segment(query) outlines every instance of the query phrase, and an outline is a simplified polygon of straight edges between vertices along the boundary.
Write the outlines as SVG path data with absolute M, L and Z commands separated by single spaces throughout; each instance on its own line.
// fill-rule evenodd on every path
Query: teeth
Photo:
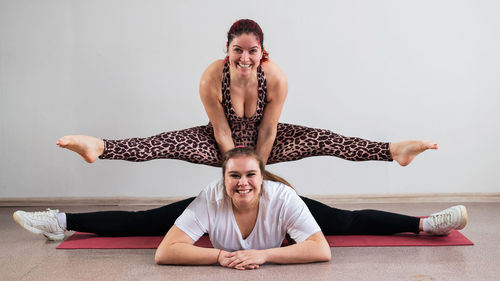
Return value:
M 250 192 L 249 188 L 248 190 L 237 190 L 237 193 L 244 194 L 246 194 Z
M 243 68 L 247 68 L 250 67 L 250 64 L 246 65 L 239 63 L 238 65 Z

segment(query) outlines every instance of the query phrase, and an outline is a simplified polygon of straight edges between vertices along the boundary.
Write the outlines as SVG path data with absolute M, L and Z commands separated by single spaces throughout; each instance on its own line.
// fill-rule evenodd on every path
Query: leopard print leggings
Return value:
M 104 140 L 105 146 L 105 152 L 98 158 L 105 159 L 117 159 L 137 162 L 163 158 L 183 160 L 194 163 L 220 167 L 222 163 L 222 158 L 215 139 L 212 124 L 182 130 L 162 133 L 158 135 L 146 138 L 134 138 L 122 140 Z M 277 135 L 268 159 L 268 164 L 297 160 L 308 157 L 330 155 L 353 161 L 378 160 L 392 161 L 388 143 L 374 142 L 354 137 L 345 137 L 324 129 L 316 129 L 290 124 L 278 123 L 277 128 Z M 222 106 L 231 129 L 233 141 L 236 146 L 241 145 L 255 148 L 259 125 L 262 119 L 267 99 L 267 84 L 265 74 L 261 67 L 257 68 L 258 96 L 256 113 L 250 118 L 236 116 L 230 94 L 230 68 L 227 62 L 223 69 L 221 85 L 222 91 Z
M 135 138 L 120 140 L 105 140 L 105 152 L 98 158 L 105 159 L 117 159 L 137 162 L 163 158 L 183 160 L 194 163 L 220 167 L 222 163 L 221 154 L 217 146 L 211 124 L 204 126 L 200 126 L 187 129 L 162 133 L 148 138 Z M 374 142 L 355 137 L 346 137 L 325 129 L 315 129 L 297 125 L 278 123 L 277 134 L 272 150 L 268 159 L 268 164 L 297 160 L 313 156 L 333 156 L 352 161 L 380 160 L 385 161 L 392 161 L 389 149 L 389 143 L 379 142 Z M 255 147 L 256 141 L 247 141 L 235 139 L 235 145 L 242 145 Z

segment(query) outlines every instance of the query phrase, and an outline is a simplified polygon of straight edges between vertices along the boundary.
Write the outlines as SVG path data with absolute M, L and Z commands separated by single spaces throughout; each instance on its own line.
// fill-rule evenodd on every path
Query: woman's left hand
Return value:
M 227 267 L 241 270 L 250 269 L 255 269 L 259 268 L 259 265 L 266 263 L 266 256 L 264 251 L 258 250 L 242 250 L 240 251 L 236 251 L 231 253 L 232 255 L 229 259 L 229 263 Z

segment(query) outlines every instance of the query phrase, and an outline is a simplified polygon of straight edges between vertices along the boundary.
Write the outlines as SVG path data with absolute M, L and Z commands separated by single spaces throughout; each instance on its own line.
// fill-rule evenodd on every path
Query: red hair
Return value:
M 264 43 L 264 35 L 261 28 L 255 21 L 248 19 L 241 19 L 233 23 L 227 34 L 227 43 L 226 47 L 228 48 L 230 44 L 234 38 L 239 36 L 242 34 L 254 34 L 258 41 L 262 51 L 262 57 L 260 61 L 261 64 L 265 62 L 269 61 L 269 54 L 264 48 L 263 41 Z M 226 61 L 228 59 L 226 56 Z

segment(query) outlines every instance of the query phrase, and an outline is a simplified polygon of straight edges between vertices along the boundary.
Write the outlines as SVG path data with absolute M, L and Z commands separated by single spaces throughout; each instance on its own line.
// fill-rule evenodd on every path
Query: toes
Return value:
M 68 140 L 64 138 L 60 138 L 56 143 L 56 145 L 61 146 L 59 147 L 64 147 L 68 145 L 69 141 Z
M 430 141 L 425 141 L 425 144 L 424 144 L 427 150 L 428 149 L 436 149 L 438 148 L 438 144 Z

